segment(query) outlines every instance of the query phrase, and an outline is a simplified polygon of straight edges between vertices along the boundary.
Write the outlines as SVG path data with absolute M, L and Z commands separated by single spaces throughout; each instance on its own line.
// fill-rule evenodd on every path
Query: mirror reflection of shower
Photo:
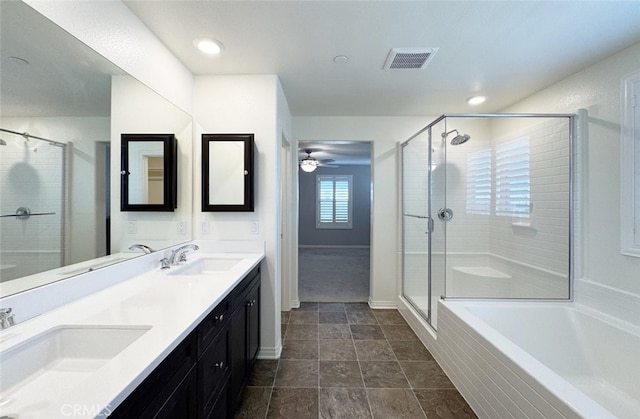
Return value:
M 444 133 L 443 132 L 442 137 L 445 141 L 449 134 L 453 133 L 454 131 L 457 135 L 450 141 L 450 144 L 455 146 L 463 144 L 469 140 L 470 136 L 467 134 L 460 134 L 458 130 L 454 129 L 452 130 Z
M 66 159 L 72 144 L 35 136 L 27 133 L 4 128 L 0 128 L 1 139 L 0 144 L 0 247 L 0 280 L 4 292 L 12 287 L 11 280 L 62 266 L 65 260 L 66 238 L 63 224 L 67 194 L 66 182 L 68 166 Z

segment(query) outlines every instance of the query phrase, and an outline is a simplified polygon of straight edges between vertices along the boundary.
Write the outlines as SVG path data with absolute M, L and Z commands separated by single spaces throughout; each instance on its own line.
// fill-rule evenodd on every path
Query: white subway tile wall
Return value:
M 431 192 L 435 229 L 432 236 L 432 252 L 433 297 L 443 295 L 442 278 L 446 278 L 447 296 L 538 298 L 568 298 L 569 242 L 569 118 L 541 118 L 540 120 L 522 119 L 522 127 L 514 129 L 511 125 L 506 133 L 500 122 L 482 126 L 475 130 L 465 121 L 471 140 L 459 146 L 447 145 L 445 165 L 442 152 L 439 133 L 435 128 L 433 161 L 436 165 L 432 172 L 433 188 Z M 529 139 L 529 170 L 531 214 L 527 217 L 496 216 L 495 200 L 496 182 L 495 153 L 497 145 L 523 137 Z M 428 137 L 426 132 L 403 149 L 403 173 L 404 213 L 427 215 L 428 192 Z M 426 297 L 427 266 L 426 261 L 427 246 L 426 221 L 405 216 L 404 241 L 405 260 L 404 271 L 404 295 Z M 470 154 L 485 154 L 489 149 L 492 156 L 491 207 L 489 215 L 467 210 L 469 183 L 477 180 L 467 178 L 467 168 Z M 454 267 L 490 267 L 511 276 L 510 280 L 497 281 L 486 277 L 477 277 L 476 282 L 484 282 L 483 287 L 457 283 Z M 437 210 L 446 207 L 453 209 L 453 220 L 446 222 L 437 219 Z M 456 121 L 450 121 L 449 125 L 454 126 Z
M 27 219 L 18 219 L 14 217 L 0 217 L 0 244 L 2 265 L 15 265 L 15 269 L 5 271 L 0 280 L 4 281 L 61 266 L 62 254 L 62 230 L 63 192 L 62 188 L 63 170 L 63 149 L 37 140 L 26 141 L 22 138 L 11 135 L 2 135 L 7 143 L 0 151 L 0 211 L 2 215 L 15 214 L 18 207 L 26 207 L 33 213 L 55 213 L 51 215 L 32 216 Z

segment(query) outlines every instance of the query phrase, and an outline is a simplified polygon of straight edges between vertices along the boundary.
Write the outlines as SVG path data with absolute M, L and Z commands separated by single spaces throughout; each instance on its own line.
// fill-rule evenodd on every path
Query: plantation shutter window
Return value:
M 348 175 L 333 176 L 323 175 L 317 175 L 317 207 L 316 228 L 321 229 L 352 229 L 352 176 Z
M 491 149 L 484 150 L 469 154 L 467 158 L 467 191 L 466 208 L 468 214 L 490 215 L 491 206 L 492 178 L 491 171 Z
M 518 139 L 500 144 L 496 149 L 496 215 L 524 218 L 528 218 L 530 214 L 530 162 L 529 141 L 529 137 L 523 137 Z

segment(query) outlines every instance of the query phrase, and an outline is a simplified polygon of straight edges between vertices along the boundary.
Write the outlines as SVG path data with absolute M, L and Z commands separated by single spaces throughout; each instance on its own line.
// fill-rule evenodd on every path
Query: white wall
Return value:
M 620 141 L 621 107 L 621 78 L 640 69 L 640 42 L 535 94 L 504 110 L 508 112 L 575 112 L 582 107 L 588 110 L 588 136 L 585 151 L 586 173 L 583 203 L 585 209 L 584 230 L 584 275 L 586 279 L 640 295 L 640 258 L 620 255 Z
M 399 248 L 397 222 L 398 217 L 397 208 L 397 168 L 396 143 L 404 141 L 435 118 L 427 117 L 293 117 L 293 135 L 297 141 L 335 140 L 372 141 L 372 145 L 373 221 L 371 240 L 371 264 L 370 305 L 376 308 L 395 307 L 399 290 L 399 275 L 397 263 L 397 252 Z
M 277 76 L 273 75 L 258 76 L 196 76 L 194 86 L 194 120 L 196 124 L 194 140 L 195 144 L 194 163 L 194 239 L 239 240 L 265 241 L 266 258 L 263 264 L 261 296 L 262 300 L 261 357 L 276 357 L 281 351 L 280 326 L 280 240 L 279 213 L 280 191 L 280 152 L 282 132 L 286 130 L 289 124 L 288 108 Z M 201 137 L 202 133 L 253 133 L 255 142 L 254 159 L 254 172 L 255 212 L 237 212 L 201 212 Z M 202 223 L 208 224 L 209 234 L 203 234 Z

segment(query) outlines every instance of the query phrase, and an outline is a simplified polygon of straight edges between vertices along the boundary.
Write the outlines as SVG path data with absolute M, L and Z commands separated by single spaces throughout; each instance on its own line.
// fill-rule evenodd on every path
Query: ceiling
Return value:
M 126 4 L 140 19 L 185 65 L 194 74 L 278 74 L 293 116 L 429 116 L 459 112 L 496 112 L 577 71 L 640 41 L 640 1 L 366 1 L 274 1 L 266 0 L 188 1 L 124 0 Z M 122 74 L 121 70 L 97 59 L 91 50 L 20 2 L 1 0 L 2 110 L 4 116 L 19 115 L 36 107 L 41 115 L 109 115 L 110 74 Z M 384 70 L 383 66 L 391 48 L 439 48 L 424 70 Z M 215 38 L 224 44 L 224 52 L 217 58 L 205 57 L 194 48 L 192 39 L 204 36 Z M 345 144 L 322 143 L 307 145 L 317 149 L 316 158 L 334 158 L 354 162 L 353 152 L 344 148 L 342 157 L 334 153 Z M 477 94 L 487 96 L 487 102 L 475 107 L 469 106 L 464 99 Z M 23 56 L 35 64 L 24 67 L 7 61 L 9 55 Z M 333 62 L 338 55 L 348 56 L 348 62 Z
M 57 116 L 81 117 L 110 115 L 111 74 L 125 74 L 123 71 L 24 3 L 17 1 L 0 0 L 0 59 L 0 101 L 2 117 L 36 116 L 40 117 Z
M 456 112 L 495 112 L 640 40 L 640 1 L 344 1 L 147 1 L 123 1 L 194 74 L 275 74 L 279 76 L 292 113 L 296 116 L 422 116 Z M 382 70 L 383 65 L 391 48 L 408 48 L 433 47 L 440 48 L 424 70 Z M 205 36 L 222 41 L 225 47 L 221 56 L 214 58 L 205 57 L 193 47 L 192 39 Z M 487 97 L 485 104 L 472 108 L 464 100 L 477 93 Z M 343 54 L 350 59 L 345 63 L 335 63 L 332 58 Z
M 371 165 L 371 153 L 372 151 L 370 142 L 346 141 L 333 141 L 325 140 L 323 141 L 302 141 L 298 143 L 298 155 L 299 161 L 307 157 L 307 151 L 311 152 L 310 156 L 315 159 L 320 161 L 324 167 L 335 168 L 347 165 Z

